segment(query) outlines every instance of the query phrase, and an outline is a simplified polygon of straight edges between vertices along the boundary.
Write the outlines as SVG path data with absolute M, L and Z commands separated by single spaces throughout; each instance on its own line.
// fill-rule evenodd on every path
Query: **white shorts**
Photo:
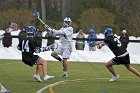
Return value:
M 65 46 L 65 47 L 61 44 L 57 44 L 57 46 L 54 51 L 55 52 L 62 56 L 64 58 L 65 58 L 69 59 L 72 51 L 72 49 L 71 45 L 66 46 L 68 47 Z

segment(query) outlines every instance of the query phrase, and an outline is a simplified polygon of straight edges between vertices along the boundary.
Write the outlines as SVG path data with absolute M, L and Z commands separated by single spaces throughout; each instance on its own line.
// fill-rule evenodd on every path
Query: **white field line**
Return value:
M 37 91 L 36 93 L 42 93 L 42 92 L 50 87 L 52 87 L 58 85 L 62 83 L 67 83 L 72 82 L 83 81 L 87 79 L 76 79 L 74 80 L 69 80 L 59 81 L 52 84 L 47 85 Z M 111 78 L 90 78 L 88 79 L 101 80 L 109 80 Z M 122 77 L 121 79 L 125 80 L 126 79 L 134 79 L 134 77 Z
M 50 84 L 38 90 L 36 93 L 41 93 L 48 88 L 52 86 L 59 85 L 57 84 L 68 82 L 75 81 L 84 80 L 86 79 L 78 79 L 74 80 L 67 80 L 56 82 L 52 84 Z

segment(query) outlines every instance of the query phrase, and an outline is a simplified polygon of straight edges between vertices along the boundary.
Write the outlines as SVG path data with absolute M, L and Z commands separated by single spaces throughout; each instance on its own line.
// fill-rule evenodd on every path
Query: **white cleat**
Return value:
M 115 76 L 113 75 L 111 79 L 108 81 L 112 82 L 115 81 L 119 79 L 119 75 L 117 73 L 117 76 Z
M 61 77 L 63 78 L 67 78 L 68 76 L 68 74 L 65 74 Z
M 55 77 L 53 76 L 46 75 L 44 78 L 45 82 L 46 81 L 53 78 Z
M 40 76 L 35 74 L 34 76 L 33 74 L 33 78 L 36 80 L 34 81 L 41 82 L 43 81 L 41 79 Z

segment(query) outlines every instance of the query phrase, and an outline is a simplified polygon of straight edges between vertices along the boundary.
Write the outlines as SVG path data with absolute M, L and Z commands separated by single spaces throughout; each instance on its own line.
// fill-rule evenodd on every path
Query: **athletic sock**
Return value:
M 67 75 L 67 72 L 65 70 L 64 73 L 65 74 Z

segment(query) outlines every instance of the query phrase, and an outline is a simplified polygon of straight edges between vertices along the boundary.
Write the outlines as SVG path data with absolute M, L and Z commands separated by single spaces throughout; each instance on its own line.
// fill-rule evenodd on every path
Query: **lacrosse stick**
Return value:
M 36 10 L 33 10 L 32 12 L 32 16 L 38 19 L 48 30 L 52 30 L 52 28 L 51 28 L 46 24 L 44 22 L 40 17 L 39 11 L 38 13 Z

